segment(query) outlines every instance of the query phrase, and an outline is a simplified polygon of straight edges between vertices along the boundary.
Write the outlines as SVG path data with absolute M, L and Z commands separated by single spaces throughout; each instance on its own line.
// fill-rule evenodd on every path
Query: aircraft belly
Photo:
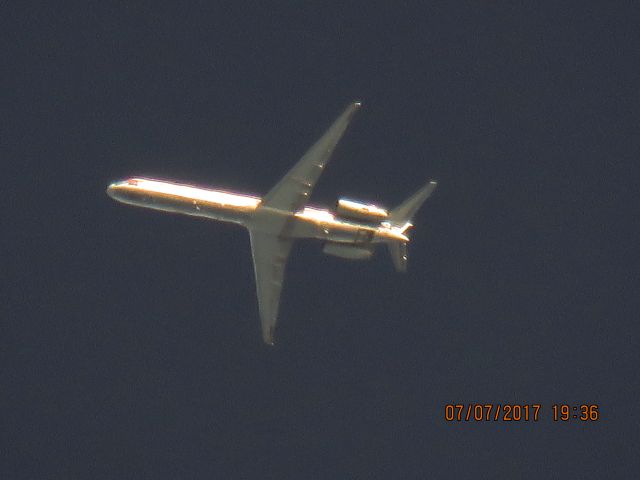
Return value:
M 323 226 L 319 224 L 299 219 L 294 217 L 289 234 L 292 238 L 305 238 L 324 239 L 327 237 L 327 233 Z
M 154 195 L 147 194 L 142 196 L 134 202 L 127 202 L 135 205 L 162 211 L 206 218 L 221 221 L 243 224 L 248 216 L 249 212 L 237 207 L 220 205 L 213 203 L 181 197 L 154 194 Z
M 361 225 L 353 223 L 341 222 L 317 222 L 305 218 L 295 217 L 292 227 L 289 231 L 287 235 L 293 238 L 311 238 L 342 243 L 367 243 L 375 241 L 375 237 L 376 229 L 366 225 Z
M 353 225 L 343 225 L 345 224 L 329 228 L 329 233 L 325 238 L 329 241 L 338 243 L 363 244 L 371 243 L 375 237 L 375 229 L 368 227 Z

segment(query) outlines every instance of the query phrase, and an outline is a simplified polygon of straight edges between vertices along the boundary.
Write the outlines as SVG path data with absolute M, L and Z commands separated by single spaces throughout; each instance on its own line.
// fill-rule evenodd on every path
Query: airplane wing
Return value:
M 313 188 L 329 160 L 334 148 L 344 133 L 353 115 L 362 104 L 359 102 L 352 102 L 334 122 L 326 132 L 305 154 L 298 162 L 262 199 L 261 206 L 289 212 L 294 212 L 298 210 L 307 202 Z
M 258 301 L 264 342 L 273 346 L 273 335 L 276 323 L 285 267 L 287 259 L 293 240 L 281 238 L 273 234 L 250 230 L 250 236 Z
M 308 200 L 309 195 L 327 163 L 337 143 L 344 133 L 354 113 L 360 106 L 360 102 L 354 102 L 345 109 L 321 138 L 315 143 L 286 175 L 263 197 L 259 206 L 252 219 L 253 227 L 249 226 L 255 277 L 264 343 L 273 345 L 273 338 L 277 317 L 286 261 L 293 242 L 293 238 L 287 238 L 286 231 L 289 220 L 288 215 L 274 215 L 274 210 L 291 214 L 300 209 Z M 260 227 L 261 224 L 270 226 L 264 229 Z

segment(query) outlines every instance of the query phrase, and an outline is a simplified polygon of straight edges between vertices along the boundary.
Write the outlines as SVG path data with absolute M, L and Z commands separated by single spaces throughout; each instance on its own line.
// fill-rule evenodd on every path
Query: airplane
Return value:
M 303 156 L 287 174 L 262 198 L 157 179 L 134 177 L 112 183 L 107 187 L 107 194 L 114 199 L 125 204 L 239 224 L 249 231 L 263 341 L 269 345 L 274 345 L 274 336 L 286 263 L 293 243 L 297 239 L 318 239 L 324 241 L 323 253 L 352 260 L 365 260 L 371 258 L 377 245 L 386 244 L 396 271 L 405 272 L 407 267 L 407 232 L 412 225 L 412 218 L 437 185 L 436 181 L 430 181 L 396 208 L 388 211 L 378 206 L 342 198 L 337 201 L 335 212 L 306 205 L 312 190 L 329 161 L 334 149 L 361 104 L 353 101 L 323 135 Z

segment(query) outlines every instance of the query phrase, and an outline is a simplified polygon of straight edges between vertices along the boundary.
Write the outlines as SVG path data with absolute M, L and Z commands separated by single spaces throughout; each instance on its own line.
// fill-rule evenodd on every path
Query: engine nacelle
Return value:
M 355 220 L 373 222 L 379 222 L 383 220 L 388 216 L 388 212 L 384 209 L 372 204 L 367 204 L 346 199 L 338 199 L 336 206 L 336 213 L 341 217 Z
M 351 244 L 346 244 L 331 242 L 326 242 L 323 248 L 323 253 L 342 258 L 353 260 L 367 260 L 373 255 L 374 249 L 370 247 L 355 246 Z

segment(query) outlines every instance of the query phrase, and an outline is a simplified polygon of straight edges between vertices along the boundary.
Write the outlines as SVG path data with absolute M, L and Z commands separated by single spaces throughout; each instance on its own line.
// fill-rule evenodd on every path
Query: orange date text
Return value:
M 471 403 L 467 404 L 449 404 L 445 405 L 444 412 L 445 420 L 451 422 L 461 422 L 465 421 L 484 422 L 499 422 L 538 421 L 541 408 L 541 404 L 504 404 L 492 403 L 480 404 Z

